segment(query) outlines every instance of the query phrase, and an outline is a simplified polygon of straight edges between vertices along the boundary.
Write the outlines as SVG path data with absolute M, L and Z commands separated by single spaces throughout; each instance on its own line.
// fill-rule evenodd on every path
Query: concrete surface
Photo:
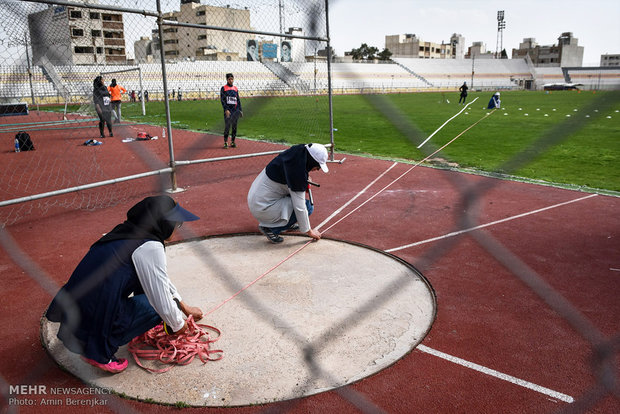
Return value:
M 213 347 L 225 351 L 223 360 L 203 364 L 197 359 L 187 366 L 178 366 L 163 374 L 149 373 L 136 365 L 123 346 L 116 356 L 130 358 L 130 364 L 125 372 L 115 375 L 106 374 L 82 362 L 77 355 L 66 350 L 56 337 L 58 326 L 43 318 L 41 326 L 41 335 L 44 346 L 59 365 L 85 382 L 137 399 L 170 404 L 181 402 L 194 406 L 234 406 L 281 401 L 314 394 L 358 381 L 393 364 L 419 344 L 431 328 L 436 312 L 435 294 L 425 278 L 413 267 L 390 255 L 362 246 L 326 239 L 304 246 L 309 239 L 288 234 L 281 245 L 269 244 L 263 235 L 235 235 L 178 243 L 167 247 L 169 274 L 186 303 L 200 307 L 207 315 L 199 322 L 217 327 L 223 334 Z M 225 301 L 263 275 L 258 281 L 229 301 Z M 147 360 L 145 365 L 158 367 Z

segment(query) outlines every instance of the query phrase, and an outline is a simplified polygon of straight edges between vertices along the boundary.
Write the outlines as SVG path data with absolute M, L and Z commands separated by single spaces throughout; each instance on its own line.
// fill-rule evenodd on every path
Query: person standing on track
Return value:
M 113 138 L 113 133 L 111 119 L 111 98 L 108 89 L 105 85 L 102 76 L 97 76 L 93 82 L 93 98 L 95 109 L 99 118 L 99 125 L 100 137 L 104 139 L 104 124 L 106 124 L 109 132 L 109 136 Z
M 46 312 L 47 320 L 61 323 L 57 335 L 68 350 L 81 355 L 83 361 L 100 369 L 112 373 L 122 372 L 128 365 L 127 359 L 116 359 L 115 354 L 119 348 L 163 321 L 165 330 L 179 334 L 187 329 L 186 317 L 192 316 L 196 320 L 203 318 L 203 312 L 198 308 L 185 304 L 166 272 L 167 267 L 164 244 L 184 222 L 198 220 L 197 216 L 184 209 L 168 195 L 144 198 L 127 212 L 127 220 L 117 226 L 92 245 L 67 282 L 56 295 Z
M 328 157 L 327 149 L 323 145 L 314 143 L 295 145 L 275 157 L 256 178 L 252 184 L 247 197 L 248 206 L 252 214 L 259 222 L 259 229 L 268 239 L 272 243 L 280 243 L 284 240 L 279 233 L 293 228 L 297 223 L 299 231 L 316 240 L 321 239 L 321 233 L 311 228 L 309 218 L 314 208 L 312 202 L 305 197 L 308 187 L 309 172 L 321 169 L 328 173 L 328 168 L 326 164 Z
M 111 102 L 112 110 L 116 118 L 116 123 L 121 123 L 121 112 L 122 94 L 127 92 L 127 90 L 116 82 L 116 79 L 113 78 L 111 84 L 107 87 L 111 97 Z
M 228 148 L 228 138 L 230 132 L 231 142 L 230 146 L 235 149 L 236 145 L 235 139 L 236 139 L 238 119 L 243 116 L 242 108 L 238 90 L 236 86 L 233 85 L 234 77 L 232 73 L 228 73 L 226 76 L 227 84 L 221 87 L 220 95 L 220 99 L 224 112 L 225 127 L 224 132 L 224 148 Z

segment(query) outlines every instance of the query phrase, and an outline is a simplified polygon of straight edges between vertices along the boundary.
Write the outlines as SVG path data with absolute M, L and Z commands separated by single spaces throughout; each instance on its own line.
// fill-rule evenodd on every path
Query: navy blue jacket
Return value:
M 74 271 L 69 280 L 60 290 L 48 308 L 46 315 L 50 321 L 61 323 L 57 336 L 69 350 L 95 360 L 100 363 L 107 363 L 114 355 L 121 345 L 118 341 L 130 326 L 133 313 L 127 308 L 130 294 L 136 295 L 144 293 L 136 272 L 131 256 L 136 249 L 148 240 L 126 239 L 94 244 Z
M 242 111 L 241 103 L 237 87 L 226 85 L 222 86 L 220 93 L 220 100 L 224 111 L 228 110 L 232 113 L 236 111 Z

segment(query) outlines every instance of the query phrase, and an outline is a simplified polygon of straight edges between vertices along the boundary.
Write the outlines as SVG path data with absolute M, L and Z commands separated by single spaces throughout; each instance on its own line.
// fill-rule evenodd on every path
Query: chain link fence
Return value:
M 266 163 L 260 155 L 277 153 L 272 142 L 285 142 L 278 135 L 253 137 L 239 145 L 240 157 L 222 153 L 224 121 L 220 101 L 220 89 L 233 72 L 243 105 L 244 116 L 250 119 L 265 106 L 278 105 L 278 97 L 296 97 L 305 140 L 333 144 L 331 114 L 331 75 L 327 1 L 211 1 L 204 3 L 190 1 L 110 0 L 77 2 L 1 0 L 0 97 L 7 116 L 0 127 L 0 140 L 5 146 L 22 129 L 29 134 L 37 150 L 14 156 L 12 147 L 2 154 L 3 167 L 0 171 L 0 216 L 3 250 L 52 296 L 57 288 L 36 264 L 36 260 L 15 249 L 10 235 L 12 226 L 35 214 L 48 215 L 70 210 L 101 210 L 148 195 L 180 186 L 225 179 L 240 174 L 256 175 Z M 568 322 L 588 343 L 593 355 L 593 387 L 565 411 L 583 412 L 610 395 L 618 397 L 617 372 L 613 361 L 618 351 L 618 338 L 607 339 L 538 274 L 498 241 L 485 234 L 475 236 L 478 242 Z M 108 86 L 113 80 L 124 88 L 117 122 L 111 123 L 115 140 L 100 136 L 98 115 L 93 104 L 93 80 L 100 75 Z M 509 173 L 566 138 L 568 132 L 584 127 L 586 120 L 570 120 L 543 136 L 500 169 Z M 381 95 L 368 95 L 369 102 L 414 143 L 422 142 L 422 133 Z M 491 187 L 465 187 L 454 177 L 454 186 L 464 189 L 460 195 L 465 212 L 454 218 L 464 228 L 472 228 L 478 221 L 476 204 Z M 336 391 L 363 412 L 380 412 L 382 408 L 348 387 Z M 437 261 L 453 247 L 452 240 L 436 244 L 416 263 L 420 268 Z M 195 101 L 192 111 L 204 113 L 204 125 L 189 125 L 180 102 Z M 602 111 L 618 103 L 616 95 L 602 95 L 593 103 Z M 289 117 L 271 119 L 270 131 L 286 130 Z M 308 370 L 317 376 L 324 375 L 311 353 L 307 357 Z M 217 267 L 217 258 L 205 251 L 205 256 Z M 122 412 L 127 408 L 119 401 L 113 409 Z M 239 138 L 243 139 L 243 119 L 239 125 Z M 428 155 L 437 148 L 425 147 Z M 369 85 L 360 79 L 361 89 Z
M 244 137 L 243 124 L 270 103 L 269 97 L 297 96 L 294 110 L 304 112 L 302 133 L 307 141 L 329 143 L 331 139 L 327 58 L 317 56 L 327 50 L 326 6 L 320 2 L 283 2 L 266 1 L 226 2 L 164 1 L 145 1 L 140 2 L 120 1 L 77 2 L 21 1 L 3 1 L 3 42 L 0 46 L 1 98 L 5 117 L 0 133 L 3 142 L 10 142 L 19 131 L 27 131 L 37 151 L 17 157 L 6 157 L 7 167 L 1 174 L 5 206 L 56 194 L 163 174 L 170 175 L 170 188 L 176 190 L 176 166 L 211 161 L 223 144 L 224 117 L 219 90 L 227 83 L 226 74 L 233 73 L 240 95 L 244 119 L 239 122 L 239 136 Z M 109 199 L 75 196 L 63 205 L 72 208 L 102 208 L 135 195 L 134 185 L 111 186 Z M 94 80 L 101 76 L 106 87 L 119 85 L 120 102 L 113 100 L 110 122 L 100 121 L 93 100 Z M 175 126 L 201 132 L 208 146 L 196 152 L 196 145 L 185 145 L 181 136 L 173 137 Z M 261 145 L 261 141 L 284 141 L 281 136 L 260 135 L 241 153 L 274 151 L 270 144 Z M 9 224 L 24 216 L 22 206 L 4 209 L 0 223 Z M 117 146 L 119 137 L 123 147 L 107 160 L 104 151 L 87 151 L 84 146 Z M 186 101 L 192 101 L 191 111 L 204 114 L 204 122 L 185 124 Z M 270 121 L 273 131 L 286 131 L 288 119 L 276 117 Z M 294 72 L 298 68 L 312 72 L 313 79 L 303 79 Z M 147 153 L 133 144 L 149 137 Z M 38 201 L 39 208 L 46 210 L 59 201 Z M 29 171 L 27 178 L 18 172 Z M 116 140 L 107 140 L 113 134 Z

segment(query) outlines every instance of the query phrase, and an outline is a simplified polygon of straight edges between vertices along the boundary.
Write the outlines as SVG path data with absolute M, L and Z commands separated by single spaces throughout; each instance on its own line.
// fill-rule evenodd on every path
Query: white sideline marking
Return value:
M 420 148 L 429 140 L 440 130 L 449 122 L 457 116 L 461 114 L 464 110 L 466 110 L 468 106 L 474 103 L 478 98 L 477 96 L 475 99 L 468 104 L 466 104 L 462 110 L 455 115 L 453 116 L 449 119 L 436 130 L 425 140 L 420 144 L 419 144 L 417 148 L 419 149 Z
M 388 172 L 398 164 L 396 161 L 391 166 L 363 189 L 346 203 L 334 212 L 327 218 L 321 223 L 314 228 L 319 229 L 328 222 L 335 216 L 338 214 L 356 199 L 360 196 L 369 188 L 380 179 Z
M 393 248 L 384 251 L 386 252 L 392 252 L 439 240 L 451 237 L 472 231 L 490 226 L 523 217 L 565 205 L 584 200 L 599 195 L 597 194 L 592 194 L 587 196 L 561 203 L 535 210 L 499 220 L 477 226 L 470 228 L 457 231 L 440 236 L 394 248 Z
M 438 357 L 457 364 L 485 374 L 532 390 L 549 396 L 567 403 L 574 403 L 574 398 L 570 396 L 524 380 L 511 376 L 489 368 L 470 362 L 460 358 L 449 355 L 420 344 L 415 348 L 421 351 Z

